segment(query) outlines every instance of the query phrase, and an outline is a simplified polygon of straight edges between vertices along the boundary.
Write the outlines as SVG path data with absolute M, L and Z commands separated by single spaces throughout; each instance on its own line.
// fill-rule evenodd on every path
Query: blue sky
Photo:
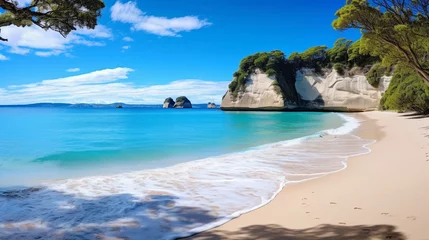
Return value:
M 94 30 L 81 29 L 71 34 L 65 40 L 57 33 L 50 31 L 46 32 L 36 28 L 24 28 L 8 27 L 2 28 L 2 36 L 9 39 L 8 43 L 0 42 L 0 64 L 1 70 L 0 93 L 0 104 L 43 102 L 101 102 L 160 103 L 167 97 L 186 95 L 194 102 L 202 103 L 210 101 L 219 102 L 241 59 L 250 54 L 260 51 L 283 50 L 287 55 L 294 51 L 303 51 L 309 47 L 317 45 L 332 46 L 336 39 L 342 37 L 355 40 L 360 37 L 357 31 L 339 32 L 332 29 L 331 22 L 335 18 L 334 13 L 344 4 L 345 0 L 326 1 L 314 0 L 258 0 L 188 0 L 174 1 L 170 0 L 108 1 L 99 21 L 99 26 Z M 23 6 L 32 0 L 18 0 L 19 4 Z

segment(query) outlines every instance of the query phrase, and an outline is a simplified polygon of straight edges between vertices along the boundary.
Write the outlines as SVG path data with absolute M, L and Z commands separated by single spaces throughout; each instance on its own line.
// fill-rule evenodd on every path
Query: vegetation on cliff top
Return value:
M 336 12 L 337 19 L 332 24 L 336 30 L 358 29 L 362 32 L 361 48 L 371 55 L 380 57 L 383 61 L 383 65 L 393 65 L 400 64 L 414 70 L 429 86 L 429 0 L 423 0 L 347 0 L 345 5 Z
M 187 97 L 183 96 L 179 96 L 181 97 L 176 98 L 176 103 L 184 102 L 185 104 L 186 102 L 190 103 L 190 101 Z
M 174 104 L 175 103 L 173 99 L 170 97 L 169 97 L 165 99 L 164 103 L 173 103 Z
M 271 77 L 275 75 L 276 79 L 275 84 L 272 84 L 277 92 L 282 93 L 284 99 L 295 104 L 299 102 L 299 97 L 294 86 L 295 82 L 295 67 L 285 58 L 285 54 L 278 50 L 269 52 L 261 52 L 245 57 L 241 62 L 239 66 L 239 70 L 233 74 L 234 78 L 230 84 L 229 89 L 235 99 L 239 92 L 243 89 L 248 78 L 251 74 L 255 73 L 256 69 L 258 69 Z

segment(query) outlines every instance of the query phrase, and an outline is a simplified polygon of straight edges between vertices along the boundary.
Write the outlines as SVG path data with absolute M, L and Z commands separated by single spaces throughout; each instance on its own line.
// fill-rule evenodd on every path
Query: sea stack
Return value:
M 174 104 L 174 108 L 192 108 L 192 105 L 190 101 L 187 97 L 183 96 L 181 96 L 176 99 L 176 103 Z
M 216 109 L 217 107 L 218 106 L 214 103 L 209 102 L 207 106 L 207 108 L 212 109 Z
M 165 100 L 163 106 L 163 108 L 174 108 L 175 103 L 173 99 L 170 97 L 166 99 Z

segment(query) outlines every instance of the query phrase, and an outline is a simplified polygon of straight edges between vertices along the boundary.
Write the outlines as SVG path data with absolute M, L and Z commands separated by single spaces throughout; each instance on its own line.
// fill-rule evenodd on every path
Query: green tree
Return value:
M 380 105 L 383 110 L 415 111 L 420 113 L 427 114 L 429 113 L 429 86 L 425 85 L 423 80 L 416 72 L 409 68 L 399 66 L 395 71 L 391 82 L 389 88 L 383 96 Z
M 327 51 L 327 55 L 329 59 L 330 63 L 347 63 L 348 61 L 348 51 L 351 46 L 353 42 L 353 41 L 345 39 L 346 38 L 340 38 L 335 42 L 334 47 L 328 50 Z
M 337 19 L 333 23 L 333 27 L 338 30 L 353 29 L 360 29 L 362 33 L 361 43 L 369 52 L 373 56 L 380 56 L 386 65 L 391 65 L 399 63 L 415 70 L 425 81 L 429 85 L 429 0 L 372 0 L 371 3 L 367 0 L 346 0 L 346 4 L 336 12 Z
M 59 32 L 62 36 L 66 37 L 71 31 L 76 30 L 76 27 L 93 29 L 97 24 L 97 17 L 101 16 L 101 11 L 105 6 L 102 0 L 33 0 L 30 5 L 23 7 L 19 7 L 17 2 L 15 1 L 0 0 L 0 8 L 4 10 L 4 12 L 0 14 L 0 28 L 3 27 L 13 25 L 20 27 L 27 27 L 34 24 L 41 28 L 46 30 L 50 29 Z M 7 39 L 0 37 L 0 41 L 7 41 Z

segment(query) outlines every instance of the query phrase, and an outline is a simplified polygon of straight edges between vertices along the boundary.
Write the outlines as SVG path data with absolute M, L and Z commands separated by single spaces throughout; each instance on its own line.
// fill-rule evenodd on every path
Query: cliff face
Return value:
M 275 89 L 278 87 L 272 84 L 276 81 L 275 77 L 269 77 L 257 70 L 255 74 L 251 74 L 248 78 L 244 87 L 238 94 L 235 98 L 232 92 L 228 90 L 222 101 L 221 109 L 226 110 L 279 110 L 283 109 L 285 105 L 283 97 L 281 93 Z
M 390 83 L 392 77 L 383 76 L 380 80 L 379 87 L 375 88 L 368 83 L 367 78 L 363 75 L 357 75 L 350 77 L 346 77 L 340 76 L 335 70 L 326 76 L 322 76 L 315 74 L 313 70 L 303 69 L 297 72 L 295 87 L 300 96 L 303 101 L 302 107 L 312 109 L 344 111 L 368 111 L 377 109 L 383 94 L 387 89 Z
M 303 69 L 296 73 L 295 89 L 301 99 L 298 103 L 291 103 L 284 100 L 282 90 L 276 85 L 277 79 L 257 71 L 248 78 L 244 87 L 235 98 L 229 90 L 228 91 L 222 101 L 221 108 L 224 110 L 284 110 L 297 108 L 304 110 L 343 111 L 365 111 L 377 109 L 382 95 L 387 89 L 390 83 L 391 77 L 382 77 L 378 88 L 371 87 L 364 75 L 358 75 L 351 77 L 346 77 L 340 76 L 335 70 L 325 76 L 317 75 L 313 70 Z

